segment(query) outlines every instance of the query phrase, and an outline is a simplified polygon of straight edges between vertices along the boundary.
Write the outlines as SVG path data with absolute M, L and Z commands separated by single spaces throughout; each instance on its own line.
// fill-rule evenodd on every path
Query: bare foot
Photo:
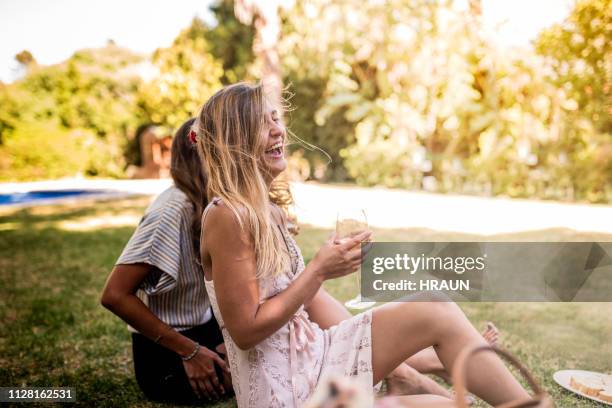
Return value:
M 497 345 L 497 343 L 499 339 L 499 331 L 496 327 L 492 322 L 486 322 L 486 327 L 482 334 L 483 338 L 491 345 L 493 346 Z
M 386 377 L 388 395 L 404 395 L 427 394 L 437 395 L 448 398 L 452 396 L 450 392 L 430 378 L 411 367 L 407 364 L 403 363 Z
M 454 398 L 454 393 L 443 387 L 427 376 L 420 373 L 406 364 L 401 364 L 398 368 L 391 373 L 386 379 L 387 383 L 387 390 L 388 396 L 406 396 L 425 395 L 441 397 L 451 400 Z M 471 395 L 466 395 L 466 403 L 469 407 L 475 403 L 475 398 Z M 389 399 L 388 402 L 393 401 L 397 403 L 400 400 L 393 400 Z M 395 405 L 388 405 L 382 404 L 381 407 L 386 406 L 397 406 Z M 405 405 L 399 404 L 398 407 Z M 410 404 L 406 406 L 414 406 Z

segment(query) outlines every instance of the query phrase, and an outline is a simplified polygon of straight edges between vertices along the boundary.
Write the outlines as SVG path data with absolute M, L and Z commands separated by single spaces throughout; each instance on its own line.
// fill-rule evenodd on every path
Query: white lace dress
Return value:
M 241 351 L 235 344 L 224 325 L 217 301 L 213 281 L 205 281 L 214 314 L 222 330 L 228 354 L 233 384 L 239 408 L 288 407 L 300 407 L 312 394 L 319 381 L 331 375 L 350 376 L 363 383 L 364 387 L 372 387 L 373 380 L 371 358 L 371 310 L 352 317 L 324 331 L 315 323 L 310 320 L 307 312 L 301 307 L 286 325 L 251 349 Z M 279 227 L 291 257 L 291 269 L 273 279 L 259 279 L 260 301 L 262 302 L 287 288 L 291 283 L 304 269 L 304 262 L 300 250 L 289 232 L 283 227 Z

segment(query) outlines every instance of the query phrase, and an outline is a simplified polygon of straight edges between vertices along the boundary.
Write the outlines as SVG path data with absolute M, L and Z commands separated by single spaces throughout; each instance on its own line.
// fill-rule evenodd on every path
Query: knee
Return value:
M 463 326 L 466 320 L 465 316 L 463 312 L 456 303 L 449 300 L 445 301 L 434 302 L 431 310 L 432 328 L 435 332 L 447 334 Z
M 428 292 L 421 295 L 414 304 L 417 305 L 416 310 L 412 310 L 413 315 L 421 316 L 428 328 L 434 330 L 438 328 L 443 329 L 450 327 L 455 323 L 462 321 L 464 315 L 462 311 L 456 303 L 452 301 L 449 297 L 442 293 Z
M 459 307 L 453 302 L 441 295 L 426 294 L 412 297 L 411 299 L 404 302 L 394 303 L 389 303 L 381 308 L 393 310 L 391 315 L 395 316 L 396 324 L 401 328 L 405 326 L 409 333 L 413 333 L 415 330 L 421 333 L 425 333 L 433 339 L 437 338 L 441 334 L 447 333 L 452 330 L 464 320 L 463 313 Z

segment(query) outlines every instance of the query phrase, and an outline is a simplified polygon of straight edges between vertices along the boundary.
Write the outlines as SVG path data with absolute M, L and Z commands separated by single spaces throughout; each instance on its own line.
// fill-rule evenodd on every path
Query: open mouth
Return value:
M 278 142 L 265 151 L 265 155 L 273 159 L 277 159 L 283 157 L 283 153 L 284 147 L 282 142 Z

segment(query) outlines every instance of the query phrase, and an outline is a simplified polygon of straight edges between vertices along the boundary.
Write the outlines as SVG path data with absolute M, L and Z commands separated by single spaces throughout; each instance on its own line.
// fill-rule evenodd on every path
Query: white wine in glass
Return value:
M 348 238 L 350 238 L 368 229 L 367 217 L 365 211 L 361 209 L 356 209 L 354 210 L 347 210 L 339 211 L 337 215 L 336 226 L 336 239 L 340 242 Z M 362 300 L 361 294 L 359 292 L 354 298 L 346 302 L 345 305 L 347 308 L 360 310 L 369 308 L 375 305 L 376 302 Z M 360 269 L 357 273 L 359 291 L 361 288 L 361 272 Z

